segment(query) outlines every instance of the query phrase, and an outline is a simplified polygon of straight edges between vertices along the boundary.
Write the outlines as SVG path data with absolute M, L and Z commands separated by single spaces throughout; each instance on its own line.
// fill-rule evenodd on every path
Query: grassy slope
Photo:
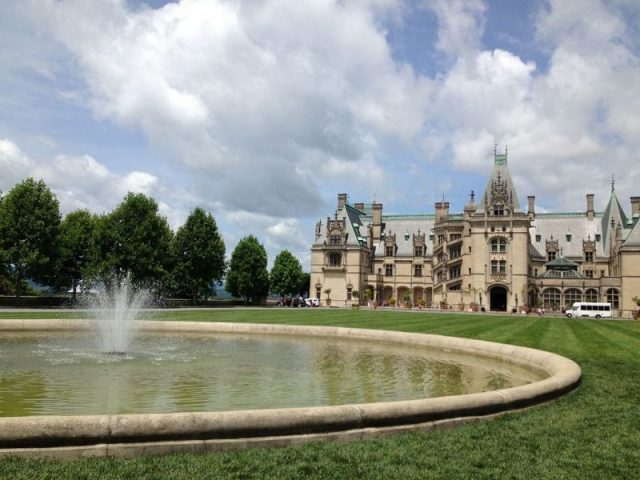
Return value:
M 493 420 L 444 431 L 421 434 L 417 433 L 361 442 L 307 445 L 298 447 L 198 455 L 182 455 L 124 460 L 85 460 L 67 463 L 47 461 L 0 460 L 0 479 L 61 478 L 319 478 L 404 478 L 582 478 L 637 478 L 640 465 L 640 418 L 638 404 L 640 397 L 640 323 L 539 317 L 439 314 L 334 310 L 238 310 L 163 312 L 147 316 L 178 320 L 236 321 L 348 326 L 446 334 L 529 346 L 559 353 L 577 361 L 583 367 L 584 381 L 579 391 L 553 403 Z M 16 315 L 2 313 L 0 319 Z

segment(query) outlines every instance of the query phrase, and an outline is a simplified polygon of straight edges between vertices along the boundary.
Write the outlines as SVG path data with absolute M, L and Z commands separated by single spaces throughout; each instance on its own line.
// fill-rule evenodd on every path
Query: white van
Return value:
M 574 317 L 609 318 L 611 318 L 611 303 L 583 302 L 574 302 L 571 309 L 566 311 L 566 316 L 570 318 Z

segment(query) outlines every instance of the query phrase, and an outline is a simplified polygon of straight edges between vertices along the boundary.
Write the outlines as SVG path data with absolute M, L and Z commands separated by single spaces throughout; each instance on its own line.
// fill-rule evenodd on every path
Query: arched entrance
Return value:
M 494 286 L 490 291 L 490 311 L 507 311 L 507 288 L 500 286 Z

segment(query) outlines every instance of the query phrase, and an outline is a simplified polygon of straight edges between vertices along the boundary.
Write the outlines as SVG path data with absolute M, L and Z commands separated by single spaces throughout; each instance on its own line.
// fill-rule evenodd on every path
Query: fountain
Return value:
M 149 297 L 148 291 L 143 289 L 137 289 L 132 286 L 130 274 L 127 274 L 124 278 L 111 281 L 111 288 L 100 287 L 97 297 L 90 299 L 90 305 L 96 319 L 100 342 L 100 351 L 109 354 L 124 354 L 128 351 L 135 329 L 135 322 L 138 318 L 142 309 L 147 305 Z
M 99 301 L 103 327 L 100 335 L 106 342 L 99 351 L 129 354 L 116 356 L 81 352 L 61 342 L 48 347 L 56 335 L 71 339 L 88 324 L 80 320 L 0 320 L 0 341 L 0 355 L 4 366 L 0 391 L 0 456 L 16 456 L 69 458 L 208 451 L 256 446 L 275 446 L 311 441 L 364 438 L 417 429 L 425 430 L 503 413 L 550 400 L 579 386 L 582 371 L 574 362 L 554 354 L 510 345 L 432 335 L 344 328 L 199 322 L 133 321 L 144 303 L 144 295 L 135 296 L 128 281 Z M 294 379 L 297 383 L 285 390 L 284 403 L 277 403 L 270 395 L 276 379 Z M 227 344 L 217 339 L 250 341 L 249 349 L 225 364 L 219 355 L 236 351 L 234 344 Z M 429 392 L 451 372 L 456 384 L 430 398 Z M 358 356 L 338 352 L 336 345 L 355 341 L 363 353 Z M 299 373 L 303 362 L 321 366 L 320 376 L 308 377 Z M 39 371 L 27 364 L 30 357 L 44 357 L 47 365 Z M 480 376 L 464 377 L 467 365 L 484 366 Z M 398 378 L 410 389 L 385 396 Z M 139 327 L 140 335 L 133 348 L 128 347 L 133 322 Z M 257 405 L 240 402 L 265 393 L 266 403 Z M 230 405 L 220 407 L 207 402 L 218 397 L 230 397 Z M 24 410 L 14 410 L 21 391 L 27 394 Z M 436 355 L 440 366 L 427 367 L 422 358 Z M 507 371 L 526 372 L 524 381 L 515 382 Z M 35 348 L 26 346 L 25 336 L 40 336 Z M 125 399 L 125 410 L 109 402 L 117 396 Z M 208 357 L 196 357 L 191 338 Z M 88 384 L 85 398 L 75 390 L 78 384 Z M 306 394 L 295 402 L 288 401 L 292 391 Z M 401 358 L 402 368 L 391 367 L 390 357 Z M 148 393 L 147 387 L 159 385 L 157 397 Z M 151 335 L 151 349 L 145 353 L 145 336 Z M 59 400 L 60 410 L 42 410 Z M 467 385 L 481 383 L 480 389 L 460 390 Z M 52 362 L 48 357 L 49 351 L 62 352 Z M 177 359 L 180 369 L 165 361 L 168 357 Z M 97 411 L 82 410 L 98 400 Z M 327 394 L 318 396 L 319 387 L 326 388 Z M 227 364 L 240 367 L 232 374 Z M 266 365 L 268 370 L 256 373 L 258 367 Z M 325 342 L 321 350 L 316 342 Z M 142 370 L 132 369 L 140 363 Z

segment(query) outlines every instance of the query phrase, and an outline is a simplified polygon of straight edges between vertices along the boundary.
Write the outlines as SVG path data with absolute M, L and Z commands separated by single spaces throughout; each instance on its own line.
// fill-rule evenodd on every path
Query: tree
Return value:
M 172 233 L 165 218 L 159 215 L 156 201 L 142 194 L 129 193 L 115 210 L 98 221 L 98 250 L 99 256 L 98 271 L 106 280 L 111 276 L 122 277 L 129 274 L 133 285 L 145 285 L 166 281 L 171 267 L 170 245 Z
M 302 294 L 308 293 L 311 297 L 310 282 L 311 276 L 309 272 L 303 272 L 301 276 L 299 285 L 298 290 L 299 293 Z
M 277 256 L 274 262 L 270 275 L 270 285 L 271 291 L 281 295 L 290 294 L 296 294 L 300 293 L 300 285 L 303 274 L 301 265 L 297 258 L 291 254 L 288 250 L 283 250 Z
M 27 277 L 42 282 L 47 282 L 54 278 L 57 252 L 57 239 L 60 222 L 59 204 L 55 196 L 42 180 L 36 181 L 31 177 L 16 185 L 3 199 L 0 208 L 0 249 L 4 263 L 14 275 L 16 297 L 20 298 L 22 291 L 22 283 Z
M 60 225 L 60 234 L 59 238 L 60 246 L 59 278 L 57 283 L 67 286 L 71 285 L 73 292 L 73 298 L 75 302 L 77 288 L 83 278 L 87 278 L 89 270 L 96 260 L 95 249 L 95 233 L 97 220 L 86 210 L 77 210 L 66 215 Z
M 226 289 L 234 296 L 244 298 L 245 302 L 260 300 L 268 293 L 269 285 L 269 275 L 267 269 L 267 255 L 264 247 L 260 244 L 255 236 L 251 235 L 240 240 L 232 254 L 228 273 L 226 279 Z
M 179 291 L 184 291 L 189 293 L 195 305 L 199 291 L 208 289 L 211 284 L 222 280 L 225 270 L 225 247 L 224 242 L 218 231 L 216 223 L 213 217 L 200 208 L 196 208 L 191 214 L 183 226 L 179 228 L 172 242 L 172 251 L 175 264 L 172 277 L 174 287 Z

